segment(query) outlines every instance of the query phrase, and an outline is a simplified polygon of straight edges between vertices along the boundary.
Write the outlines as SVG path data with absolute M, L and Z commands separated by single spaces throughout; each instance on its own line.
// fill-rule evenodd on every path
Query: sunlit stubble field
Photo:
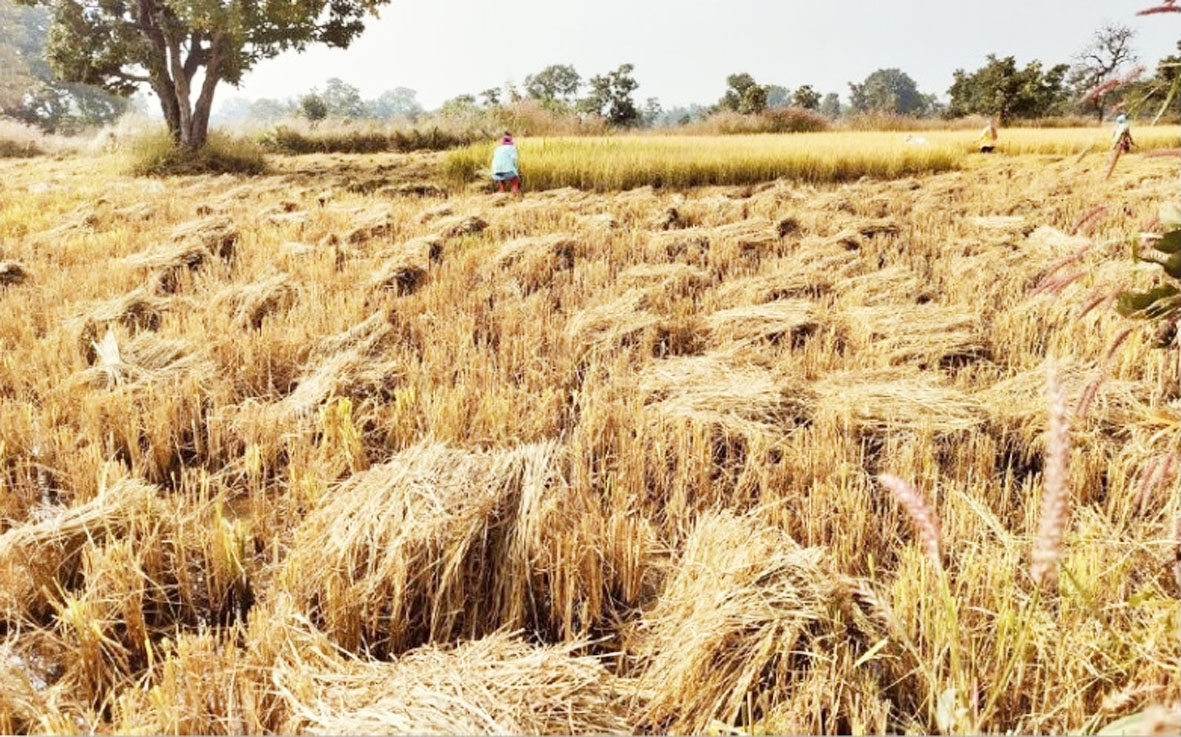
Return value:
M 784 181 L 738 187 L 591 193 L 563 189 L 515 197 L 441 192 L 426 185 L 442 163 L 434 157 L 311 157 L 276 160 L 271 176 L 149 180 L 124 177 L 110 158 L 0 163 L 0 731 L 118 731 L 123 733 L 360 732 L 1090 732 L 1137 713 L 1160 725 L 1181 695 L 1173 534 L 1178 381 L 1176 354 L 1151 349 L 1151 336 L 1137 331 L 1107 358 L 1126 322 L 1104 307 L 1078 316 L 1096 287 L 1153 274 L 1128 262 L 1128 239 L 1176 188 L 1174 163 L 1129 155 L 1108 181 L 1104 156 L 1056 160 L 993 157 L 961 172 L 813 187 Z M 1070 510 L 1054 584 L 1038 588 L 1028 574 L 1043 492 L 1050 365 L 1060 379 L 1055 483 L 1067 483 Z M 877 476 L 886 472 L 914 485 L 940 522 L 919 532 Z M 1035 291 L 1040 279 L 1065 267 L 1083 274 L 1058 296 Z M 1072 410 L 1099 371 L 1108 377 L 1084 413 Z M 1108 209 L 1070 233 L 1099 204 Z

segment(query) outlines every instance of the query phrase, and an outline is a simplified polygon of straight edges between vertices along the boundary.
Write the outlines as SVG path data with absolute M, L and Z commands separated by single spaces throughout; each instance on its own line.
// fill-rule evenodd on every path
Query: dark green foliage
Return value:
M 976 114 L 998 118 L 1002 125 L 1011 120 L 1045 117 L 1062 114 L 1071 94 L 1065 82 L 1069 67 L 1063 64 L 1044 70 L 1041 61 L 1032 61 L 1021 70 L 1013 56 L 1002 58 L 990 54 L 984 66 L 970 73 L 958 69 L 954 74 L 954 81 L 948 92 L 951 98 L 948 114 L 954 117 Z
M 314 122 L 323 120 L 328 117 L 329 110 L 328 105 L 320 94 L 313 90 L 301 98 L 299 102 L 300 111 L 303 117 L 308 120 Z
M 572 65 L 550 65 L 536 74 L 527 76 L 524 82 L 524 91 L 528 97 L 544 102 L 564 102 L 568 103 L 574 99 L 582 82 L 581 77 Z
M 321 96 L 327 108 L 329 117 L 350 120 L 365 117 L 365 105 L 362 99 L 359 89 L 337 78 L 332 78 L 327 81 L 325 89 Z
M 917 116 L 927 114 L 933 106 L 934 100 L 931 96 L 920 93 L 914 80 L 899 69 L 880 69 L 872 73 L 860 84 L 850 83 L 850 107 L 854 113 L 884 113 L 907 116 Z
M 809 110 L 818 110 L 820 106 L 822 99 L 821 95 L 811 85 L 803 85 L 796 90 L 793 97 L 794 104 L 798 107 Z
M 589 80 L 590 94 L 579 103 L 582 111 L 604 116 L 611 125 L 623 127 L 636 125 L 641 121 L 641 116 L 632 96 L 639 86 L 633 76 L 634 68 L 633 64 L 624 64 L 606 75 L 597 75 Z
M 288 50 L 301 51 L 315 42 L 344 49 L 363 31 L 365 18 L 390 0 L 173 0 L 20 0 L 23 4 L 48 6 L 54 13 L 47 54 L 54 69 L 64 80 L 101 86 L 112 94 L 126 96 L 146 84 L 160 100 L 161 110 L 175 141 L 188 148 L 198 148 L 205 143 L 215 88 L 223 81 L 236 85 L 260 61 Z M 199 72 L 204 74 L 199 88 L 194 84 Z
M 768 88 L 758 84 L 750 74 L 746 73 L 731 74 L 727 79 L 727 89 L 717 106 L 719 110 L 727 110 L 745 114 L 757 114 L 763 112 L 768 106 Z
M 838 93 L 829 93 L 824 98 L 820 106 L 820 113 L 830 119 L 839 118 L 843 111 Z

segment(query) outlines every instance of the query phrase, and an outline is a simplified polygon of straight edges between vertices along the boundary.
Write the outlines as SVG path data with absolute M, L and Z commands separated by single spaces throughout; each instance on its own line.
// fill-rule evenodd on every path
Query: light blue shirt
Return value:
M 502 175 L 510 175 L 514 177 L 518 175 L 518 153 L 515 145 L 511 144 L 503 144 L 498 146 L 494 153 L 492 163 L 492 172 L 493 176 Z

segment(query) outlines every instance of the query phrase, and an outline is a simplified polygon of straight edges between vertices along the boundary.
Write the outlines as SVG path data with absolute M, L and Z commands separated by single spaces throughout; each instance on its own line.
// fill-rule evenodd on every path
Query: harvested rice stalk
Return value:
M 654 363 L 639 378 L 639 390 L 647 396 L 646 403 L 657 416 L 669 419 L 685 419 L 702 424 L 720 427 L 729 435 L 749 438 L 779 436 L 806 415 L 806 401 L 801 393 L 786 389 L 777 383 L 771 373 L 759 367 L 747 365 L 732 365 L 716 354 L 690 357 L 678 357 Z
M 521 238 L 506 242 L 498 251 L 494 259 L 497 266 L 512 273 L 522 284 L 528 294 L 551 283 L 555 272 L 572 270 L 580 248 L 578 242 L 573 238 L 560 234 L 555 234 L 550 236 Z
M 220 216 L 213 216 L 185 223 L 175 228 L 171 235 L 171 241 L 179 243 L 187 242 L 195 244 L 213 256 L 226 260 L 232 259 L 240 234 L 231 219 Z
M 80 563 L 80 553 L 87 543 L 121 533 L 139 522 L 150 523 L 156 495 L 155 488 L 136 480 L 124 480 L 103 491 L 93 500 L 85 504 L 62 510 L 42 521 L 13 527 L 0 536 L 0 592 L 0 620 L 9 623 L 19 622 L 25 617 L 43 613 L 47 605 L 46 595 L 57 590 L 59 583 L 67 580 Z
M 931 304 L 902 306 L 893 304 L 855 308 L 845 312 L 843 318 L 849 329 L 850 342 L 860 351 L 877 358 L 886 365 L 895 365 L 917 362 L 932 366 L 951 360 L 973 360 L 987 354 L 982 328 L 976 315 L 932 303 Z
M 739 722 L 744 708 L 756 702 L 766 710 L 787 696 L 799 671 L 806 667 L 806 643 L 828 620 L 841 594 L 838 580 L 827 570 L 822 550 L 801 547 L 781 530 L 752 519 L 724 512 L 707 514 L 698 521 L 656 603 L 626 635 L 625 650 L 636 659 L 640 674 L 637 691 L 647 696 L 647 703 L 640 705 L 643 728 L 658 732 L 704 734 L 719 724 L 733 726 Z M 761 714 L 748 714 L 750 722 Z
M 141 333 L 122 346 L 113 329 L 110 325 L 102 340 L 93 344 L 94 365 L 77 375 L 77 382 L 93 387 L 110 389 L 119 386 L 150 383 L 169 379 L 185 374 L 207 380 L 215 371 L 211 364 L 199 354 L 194 353 L 184 341 L 163 338 L 153 333 Z
M 411 448 L 385 464 L 355 475 L 331 494 L 325 504 L 310 514 L 297 530 L 292 549 L 279 577 L 278 586 L 341 646 L 354 651 L 362 647 L 378 655 L 398 653 L 423 642 L 494 631 L 503 626 L 521 626 L 522 602 L 529 601 L 532 564 L 537 553 L 527 544 L 514 544 L 521 506 L 530 500 L 543 498 L 561 483 L 556 474 L 557 445 L 547 444 L 494 453 L 469 453 L 429 444 Z
M 661 323 L 659 316 L 647 310 L 648 298 L 647 293 L 633 288 L 623 294 L 577 313 L 567 323 L 566 336 L 575 345 L 588 350 L 606 350 L 632 339 L 638 334 Z
M 298 296 L 298 291 L 288 275 L 280 273 L 263 280 L 244 285 L 229 287 L 213 297 L 210 305 L 213 310 L 228 313 L 232 324 L 243 329 L 258 329 L 267 316 L 290 309 L 294 304 Z
M 296 716 L 291 726 L 302 734 L 507 734 L 530 735 L 565 734 L 631 734 L 628 706 L 621 697 L 620 683 L 596 657 L 574 655 L 584 644 L 578 642 L 546 647 L 530 646 L 514 636 L 501 633 L 453 647 L 431 645 L 415 650 L 393 663 L 345 663 L 337 672 L 307 673 L 276 671 L 275 682 Z M 310 681 L 311 685 L 302 697 L 294 691 Z
M 807 300 L 785 300 L 768 304 L 734 308 L 713 313 L 705 320 L 716 343 L 734 342 L 743 343 L 762 340 L 776 341 L 785 340 L 794 345 L 815 331 L 820 325 L 815 305 Z
M 926 373 L 914 371 L 838 372 L 812 385 L 817 395 L 814 418 L 828 417 L 840 424 L 850 426 L 862 433 L 882 435 L 892 432 L 928 430 L 938 434 L 962 432 L 977 428 L 984 421 L 984 409 L 977 400 L 953 388 L 942 385 Z

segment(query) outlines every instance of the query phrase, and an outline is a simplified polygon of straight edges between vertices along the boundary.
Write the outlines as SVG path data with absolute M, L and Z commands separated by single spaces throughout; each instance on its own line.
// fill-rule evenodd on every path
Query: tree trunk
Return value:
M 207 141 L 209 121 L 215 89 L 220 79 L 222 52 L 222 43 L 220 37 L 215 37 L 212 42 L 212 46 L 205 69 L 205 74 L 201 90 L 190 118 L 189 147 L 195 149 L 203 147 Z
M 181 130 L 180 113 L 175 94 L 170 81 L 153 81 L 151 85 L 153 90 L 159 99 L 164 118 L 173 141 L 179 144 L 181 139 Z

